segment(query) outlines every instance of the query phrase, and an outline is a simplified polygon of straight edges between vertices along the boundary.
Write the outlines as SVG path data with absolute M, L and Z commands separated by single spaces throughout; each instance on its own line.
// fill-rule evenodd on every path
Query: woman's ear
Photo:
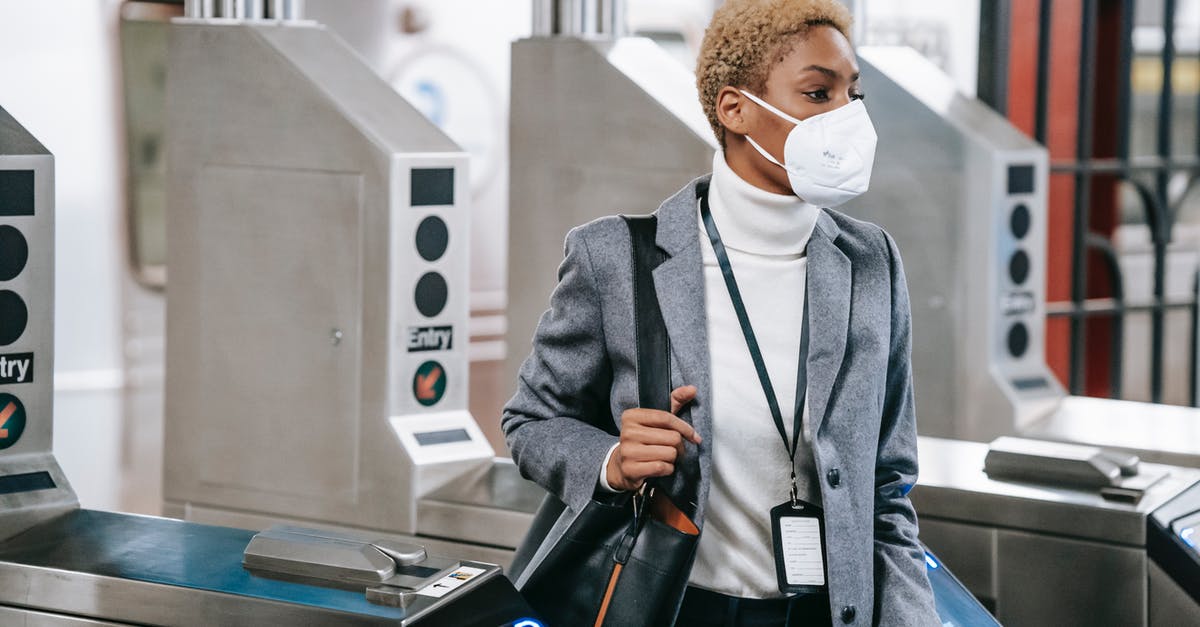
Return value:
M 749 125 L 745 119 L 747 111 L 745 105 L 748 101 L 738 89 L 730 86 L 724 86 L 718 93 L 715 106 L 718 119 L 727 131 L 740 135 L 746 135 L 749 131 Z

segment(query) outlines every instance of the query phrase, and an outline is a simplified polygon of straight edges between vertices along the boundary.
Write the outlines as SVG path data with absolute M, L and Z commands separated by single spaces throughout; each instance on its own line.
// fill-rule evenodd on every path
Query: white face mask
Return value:
M 823 207 L 836 207 L 867 191 L 872 170 L 877 136 L 862 100 L 854 100 L 842 107 L 801 120 L 792 117 L 744 90 L 738 91 L 759 105 L 795 126 L 789 133 L 784 145 L 784 164 L 778 161 L 747 135 L 747 140 L 764 158 L 786 170 L 792 188 L 796 195 L 808 202 Z

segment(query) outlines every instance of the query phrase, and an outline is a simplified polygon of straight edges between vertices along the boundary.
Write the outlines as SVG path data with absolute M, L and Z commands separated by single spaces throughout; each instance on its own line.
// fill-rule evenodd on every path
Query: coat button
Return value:
M 842 608 L 840 615 L 842 622 L 848 624 L 854 621 L 856 614 L 856 609 L 854 605 L 849 605 Z
M 832 468 L 827 473 L 827 480 L 829 485 L 833 488 L 839 487 L 840 483 L 840 471 L 836 468 Z

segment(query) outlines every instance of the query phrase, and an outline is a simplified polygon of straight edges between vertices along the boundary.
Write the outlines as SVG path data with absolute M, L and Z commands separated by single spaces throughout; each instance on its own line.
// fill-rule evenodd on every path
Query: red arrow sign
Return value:
M 6 438 L 10 435 L 8 429 L 4 427 L 8 420 L 17 410 L 17 404 L 11 402 L 2 410 L 0 410 L 0 438 Z
M 417 390 L 416 395 L 419 400 L 430 400 L 437 397 L 437 393 L 435 387 L 442 374 L 441 367 L 435 367 L 426 375 L 417 375 Z

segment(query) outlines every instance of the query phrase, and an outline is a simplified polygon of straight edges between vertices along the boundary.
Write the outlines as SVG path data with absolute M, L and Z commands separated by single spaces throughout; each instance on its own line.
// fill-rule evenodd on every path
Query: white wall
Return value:
M 858 0 L 865 14 L 857 18 L 861 23 L 864 44 L 893 45 L 908 45 L 923 53 L 952 77 L 960 90 L 970 96 L 975 96 L 977 87 L 980 2 L 971 0 Z

